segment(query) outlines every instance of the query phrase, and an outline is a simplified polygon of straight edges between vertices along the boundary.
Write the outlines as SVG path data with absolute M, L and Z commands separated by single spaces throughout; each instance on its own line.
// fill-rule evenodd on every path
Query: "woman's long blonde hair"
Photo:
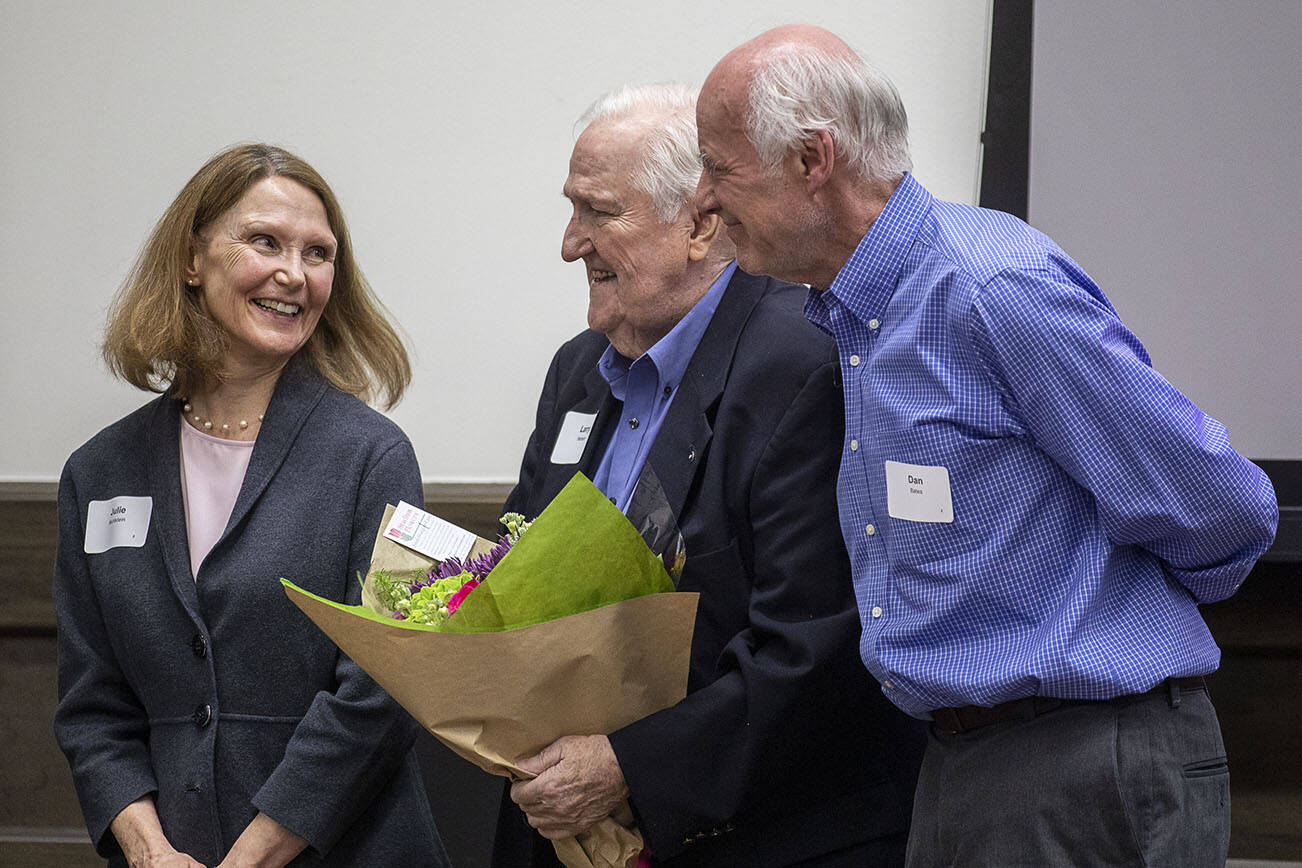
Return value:
M 186 286 L 186 270 L 202 230 L 236 204 L 250 187 L 266 177 L 283 176 L 301 184 L 319 196 L 338 245 L 331 295 L 313 334 L 300 351 L 310 365 L 337 388 L 389 409 L 397 403 L 411 380 L 411 368 L 406 348 L 356 263 L 344 215 L 332 190 L 315 169 L 294 154 L 266 143 L 232 146 L 209 160 L 188 182 L 158 222 L 110 307 L 102 355 L 113 373 L 141 389 L 187 396 L 219 383 L 229 339 L 217 323 L 201 309 L 196 289 Z

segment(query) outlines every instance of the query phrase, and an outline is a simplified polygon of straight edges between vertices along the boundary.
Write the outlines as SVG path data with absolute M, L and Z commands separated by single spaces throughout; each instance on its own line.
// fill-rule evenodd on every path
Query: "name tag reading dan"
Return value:
M 888 514 L 893 518 L 918 522 L 953 523 L 953 510 L 949 474 L 946 467 L 914 465 L 887 460 L 885 464 Z
M 579 462 L 583 454 L 585 446 L 593 431 L 597 414 L 568 411 L 554 445 L 550 461 L 554 464 L 575 464 Z
M 475 534 L 400 500 L 384 532 L 385 537 L 435 560 L 442 561 L 450 557 L 465 560 L 476 540 Z
M 106 501 L 89 501 L 86 531 L 84 542 L 84 552 L 88 554 L 102 553 L 116 547 L 141 547 L 145 544 L 152 510 L 152 496 L 119 496 Z

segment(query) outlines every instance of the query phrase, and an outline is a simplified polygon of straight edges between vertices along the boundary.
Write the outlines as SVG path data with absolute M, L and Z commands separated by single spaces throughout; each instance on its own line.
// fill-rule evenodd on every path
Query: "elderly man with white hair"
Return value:
M 562 257 L 584 263 L 589 292 L 588 329 L 559 349 L 547 375 L 510 510 L 535 515 L 578 470 L 588 475 L 635 523 L 657 507 L 673 516 L 685 540 L 686 562 L 678 590 L 700 592 L 686 697 L 682 702 L 608 735 L 576 732 L 520 763 L 538 777 L 512 786 L 500 820 L 494 858 L 496 867 L 557 865 L 547 841 L 530 832 L 525 820 L 547 838 L 578 834 L 628 801 L 648 844 L 642 864 L 674 866 L 790 866 L 842 868 L 901 864 L 921 741 L 921 729 L 882 698 L 856 657 L 859 616 L 854 607 L 847 556 L 837 530 L 834 482 L 844 428 L 834 343 L 800 315 L 804 289 L 739 271 L 717 215 L 702 214 L 692 205 L 698 175 L 694 90 L 664 85 L 621 90 L 599 100 L 584 117 L 563 190 L 574 209 L 562 241 Z
M 1098 286 L 1053 241 L 1010 215 L 934 199 L 911 174 L 904 107 L 894 87 L 831 32 L 797 24 L 770 31 L 730 52 L 708 76 L 697 108 L 702 156 L 700 207 L 724 220 L 744 268 L 812 285 L 805 314 L 837 339 L 845 393 L 845 432 L 837 496 L 863 624 L 861 656 L 890 699 L 908 713 L 933 722 L 915 801 L 909 856 L 910 866 L 1113 865 L 1224 866 L 1229 836 L 1228 773 L 1220 730 L 1203 677 L 1216 669 L 1220 655 L 1197 607 L 1231 595 L 1272 540 L 1278 511 L 1269 479 L 1230 447 L 1225 430 L 1161 377 Z

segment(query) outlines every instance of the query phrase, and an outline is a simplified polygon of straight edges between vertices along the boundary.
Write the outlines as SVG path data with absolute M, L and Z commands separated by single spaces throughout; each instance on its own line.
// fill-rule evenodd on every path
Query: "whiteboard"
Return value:
M 724 52 L 768 27 L 793 20 L 790 4 L 767 0 L 644 3 L 356 2 L 187 4 L 161 0 L 96 3 L 0 0 L 0 284 L 5 310 L 0 327 L 0 378 L 8 418 L 0 427 L 0 481 L 53 482 L 71 450 L 151 397 L 111 378 L 98 356 L 105 311 L 149 231 L 180 188 L 209 156 L 235 142 L 265 140 L 301 154 L 325 176 L 341 200 L 364 273 L 408 336 L 415 369 L 411 391 L 390 415 L 408 431 L 428 482 L 513 482 L 548 362 L 558 345 L 584 327 L 587 289 L 582 265 L 562 263 L 558 251 L 569 208 L 560 195 L 578 114 L 600 93 L 627 82 L 679 80 L 698 84 Z M 822 0 L 798 8 L 803 19 L 837 31 L 895 78 L 909 111 L 917 177 L 939 196 L 973 203 L 976 199 L 990 22 L 990 0 Z
M 1297 262 L 1302 241 L 1302 4 L 1293 0 L 1188 0 L 1178 5 L 1107 0 L 1085 4 L 1063 0 L 1038 0 L 1035 4 L 1028 215 L 1031 223 L 1049 234 L 1093 276 L 1149 351 L 1156 368 L 1208 413 L 1226 425 L 1235 449 L 1254 459 L 1302 459 L 1302 275 Z

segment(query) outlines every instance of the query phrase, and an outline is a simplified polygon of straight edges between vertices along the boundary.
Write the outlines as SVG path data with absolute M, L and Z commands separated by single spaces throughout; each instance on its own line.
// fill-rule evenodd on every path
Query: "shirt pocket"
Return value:
M 875 465 L 871 469 L 874 512 L 888 523 L 886 543 L 892 563 L 937 577 L 954 575 L 955 564 L 981 549 L 984 525 L 997 504 L 990 502 L 989 492 L 976 491 L 969 468 L 993 459 L 1001 439 L 975 436 L 948 422 L 935 422 L 882 433 L 874 447 Z M 950 520 L 919 520 L 908 516 L 917 514 L 917 508 L 898 509 L 891 515 L 889 486 L 920 490 L 909 483 L 915 477 L 928 479 L 926 505 L 933 505 L 947 494 Z M 897 497 L 912 506 L 924 502 L 906 490 Z M 920 468 L 916 471 L 897 467 L 888 473 L 887 461 Z

